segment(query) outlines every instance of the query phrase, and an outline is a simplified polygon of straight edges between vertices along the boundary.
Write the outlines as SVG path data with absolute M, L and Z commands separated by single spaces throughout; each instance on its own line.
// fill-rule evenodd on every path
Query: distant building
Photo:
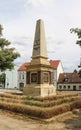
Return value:
M 58 84 L 57 90 L 60 91 L 81 91 L 81 78 L 80 78 L 78 73 L 62 73 L 59 75 Z
M 53 68 L 54 66 L 54 85 L 57 89 L 57 83 L 59 76 L 59 74 L 64 72 L 62 64 L 60 60 L 50 60 L 50 63 Z
M 8 68 L 5 72 L 5 88 L 18 88 L 18 84 L 17 86 L 18 82 L 17 84 L 18 76 L 18 75 L 17 71 L 19 67 L 18 66 L 14 66 L 14 69 L 10 71 Z
M 18 87 L 20 88 L 26 86 L 27 82 L 27 77 L 26 79 L 27 75 L 26 70 L 27 70 L 27 66 L 31 65 L 30 64 L 30 62 L 26 62 L 20 66 L 18 70 Z M 60 60 L 50 60 L 50 63 L 51 65 L 54 69 L 54 86 L 57 87 L 57 83 L 58 79 L 60 73 L 63 73 L 63 69 L 62 64 Z
M 27 78 L 26 80 L 27 75 L 26 71 L 28 65 L 29 67 L 30 62 L 26 62 L 20 66 L 18 70 L 18 88 L 22 88 L 22 87 L 26 86 L 27 82 Z

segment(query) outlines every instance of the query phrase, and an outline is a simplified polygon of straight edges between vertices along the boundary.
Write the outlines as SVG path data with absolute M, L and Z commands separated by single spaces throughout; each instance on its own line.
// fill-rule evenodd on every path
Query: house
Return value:
M 59 76 L 59 74 L 64 72 L 63 69 L 63 68 L 62 64 L 60 60 L 50 60 L 50 63 L 53 68 L 54 66 L 54 85 L 57 89 L 57 83 Z
M 27 66 L 31 65 L 30 64 L 30 62 L 26 62 L 20 66 L 18 70 L 18 87 L 21 88 L 25 86 L 26 86 L 27 82 L 27 77 L 26 79 L 27 75 L 26 70 L 27 70 Z M 62 64 L 60 60 L 51 60 L 49 61 L 51 65 L 54 69 L 54 86 L 57 87 L 57 83 L 58 79 L 60 73 L 63 73 L 63 69 Z
M 27 77 L 27 73 L 26 72 L 27 66 L 31 65 L 30 64 L 30 62 L 26 62 L 20 66 L 18 70 L 18 88 L 22 88 L 22 87 L 26 86 L 27 82 L 26 77 Z
M 5 88 L 17 88 L 18 87 L 17 82 L 18 75 L 17 71 L 19 67 L 18 66 L 14 66 L 14 69 L 12 70 L 7 69 L 5 72 Z
M 78 73 L 62 73 L 59 75 L 58 84 L 57 90 L 60 91 L 81 91 L 81 78 L 80 78 Z

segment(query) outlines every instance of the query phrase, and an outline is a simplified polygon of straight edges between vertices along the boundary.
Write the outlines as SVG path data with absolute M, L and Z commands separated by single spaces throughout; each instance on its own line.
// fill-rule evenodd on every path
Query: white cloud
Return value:
M 75 27 L 81 27 L 81 19 L 80 15 L 81 10 L 80 5 L 81 7 L 81 0 L 67 0 L 69 1 L 64 0 L 60 1 L 61 0 L 13 0 L 15 1 L 10 3 L 12 4 L 7 4 L 10 6 L 7 6 L 8 10 L 6 9 L 8 11 L 2 11 L 6 8 L 0 8 L 0 23 L 3 25 L 4 29 L 4 36 L 9 40 L 12 42 L 12 46 L 14 46 L 21 55 L 21 57 L 15 61 L 22 64 L 25 61 L 29 61 L 32 55 L 32 47 L 34 36 L 35 31 L 36 21 L 38 18 L 42 18 L 44 21 L 46 35 L 47 47 L 49 59 L 57 59 L 62 60 L 64 68 L 67 68 L 64 70 L 71 70 L 75 69 L 75 66 L 77 66 L 79 62 L 80 56 L 80 48 L 75 44 L 77 37 L 75 37 L 75 34 L 71 34 L 70 32 L 70 28 Z M 4 1 L 5 3 L 5 0 L 4 0 L 0 2 L 2 3 Z M 6 0 L 9 1 L 11 0 Z M 25 8 L 24 6 L 25 4 Z M 4 16 L 3 14 L 4 12 Z
M 28 0 L 26 1 L 28 5 L 36 7 L 41 6 L 47 6 L 51 4 L 54 0 Z

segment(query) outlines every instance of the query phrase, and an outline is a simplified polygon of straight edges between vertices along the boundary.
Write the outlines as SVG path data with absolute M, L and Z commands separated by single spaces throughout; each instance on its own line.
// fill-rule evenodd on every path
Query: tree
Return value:
M 7 69 L 13 69 L 14 67 L 14 63 L 13 63 L 16 58 L 20 57 L 20 54 L 19 53 L 15 51 L 15 48 L 11 48 L 8 46 L 12 44 L 10 42 L 1 36 L 4 36 L 2 35 L 2 31 L 3 29 L 1 25 L 0 26 L 0 69 L 1 71 L 5 71 Z
M 77 73 L 77 70 L 75 68 L 73 73 Z
M 0 86 L 1 84 L 5 86 L 5 73 L 2 73 L 0 76 Z
M 77 34 L 78 38 L 77 42 L 76 40 L 76 45 L 77 43 L 80 47 L 81 45 L 81 29 L 75 28 L 71 28 L 70 31 L 72 34 L 73 32 Z

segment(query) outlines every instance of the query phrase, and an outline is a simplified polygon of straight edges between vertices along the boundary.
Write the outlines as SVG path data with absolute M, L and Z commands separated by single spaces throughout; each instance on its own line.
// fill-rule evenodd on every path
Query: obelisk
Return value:
M 26 88 L 25 86 L 23 90 L 24 94 L 32 96 L 44 96 L 55 95 L 56 93 L 53 81 L 54 81 L 54 68 L 52 67 L 51 66 L 48 60 L 47 51 L 46 42 L 45 35 L 44 24 L 43 20 L 39 19 L 38 21 L 37 19 L 35 34 L 33 48 L 32 57 L 31 57 L 32 59 L 30 64 L 27 68 L 27 83 Z
M 32 59 L 31 63 L 34 64 L 39 64 L 37 63 L 42 64 L 46 64 L 50 65 L 48 60 L 47 51 L 46 42 L 45 35 L 44 24 L 43 20 L 39 19 L 36 24 L 36 28 L 35 32 L 34 43 L 33 48 Z

